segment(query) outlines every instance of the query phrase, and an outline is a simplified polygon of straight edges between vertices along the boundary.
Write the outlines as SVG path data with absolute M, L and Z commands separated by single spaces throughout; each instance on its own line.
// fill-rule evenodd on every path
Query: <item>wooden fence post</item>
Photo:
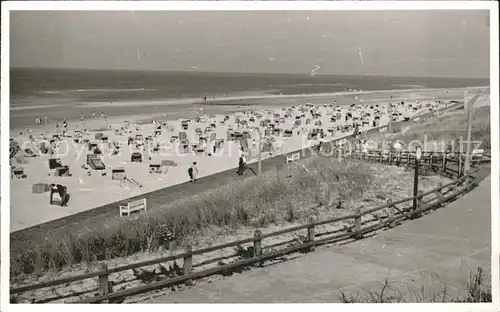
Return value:
M 356 214 L 354 222 L 354 236 L 357 240 L 358 239 L 362 237 L 362 235 L 358 233 L 361 231 L 361 209 L 359 208 L 356 209 Z
M 455 195 L 458 191 L 459 187 L 459 186 L 458 182 L 455 182 L 453 186 L 453 191 Z
M 105 271 L 105 273 L 104 274 L 99 276 L 98 278 L 98 282 L 99 296 L 104 296 L 108 294 L 109 292 L 109 280 L 108 265 L 104 263 L 100 265 L 100 270 Z M 105 300 L 106 304 L 109 301 Z
M 308 242 L 314 242 L 315 238 L 315 231 L 314 218 L 312 217 L 309 218 L 308 237 Z M 315 246 L 316 245 L 312 244 L 309 249 L 310 253 L 311 252 L 315 250 Z
M 446 170 L 446 153 L 444 152 L 442 156 L 442 166 L 441 170 L 444 174 Z
M 262 255 L 262 232 L 259 230 L 255 230 L 254 233 L 254 257 L 257 257 Z
M 262 255 L 262 234 L 261 230 L 255 230 L 254 232 L 253 253 L 253 257 L 258 257 Z M 262 266 L 262 262 L 259 261 L 257 264 L 258 266 Z
M 444 193 L 443 183 L 441 181 L 438 185 L 439 189 L 438 194 L 439 202 L 439 206 L 442 206 L 443 205 Z
M 187 255 L 182 259 L 184 260 L 183 267 L 183 274 L 186 275 L 190 274 L 192 270 L 192 247 L 191 245 L 187 245 L 186 248 L 185 252 Z M 193 284 L 192 280 L 188 280 L 185 282 L 186 286 L 190 286 Z
M 388 160 L 390 166 L 392 163 L 392 153 L 390 150 L 389 153 Z
M 419 210 L 423 209 L 423 191 L 419 190 L 421 191 L 418 191 L 417 206 L 417 210 Z M 421 217 L 423 213 L 423 211 L 418 211 L 417 213 L 417 217 Z
M 390 219 L 394 218 L 395 214 L 395 208 L 393 204 L 392 206 L 392 200 L 390 199 L 387 200 L 388 208 L 388 218 Z M 392 221 L 391 221 L 388 226 L 389 228 L 393 228 L 395 223 Z
M 407 163 L 406 163 L 408 167 L 410 164 L 410 153 L 407 152 Z
M 462 170 L 462 156 L 460 152 L 458 154 L 458 178 L 462 177 L 461 176 Z

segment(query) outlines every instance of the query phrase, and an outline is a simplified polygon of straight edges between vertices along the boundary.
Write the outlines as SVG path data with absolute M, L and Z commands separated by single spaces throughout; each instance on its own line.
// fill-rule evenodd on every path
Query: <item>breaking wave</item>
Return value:
M 128 92 L 149 91 L 153 91 L 158 89 L 150 88 L 129 88 L 127 89 L 76 89 L 62 90 L 58 90 L 50 91 L 52 90 L 46 91 L 39 91 L 40 93 L 49 94 L 62 94 L 66 93 L 87 92 Z

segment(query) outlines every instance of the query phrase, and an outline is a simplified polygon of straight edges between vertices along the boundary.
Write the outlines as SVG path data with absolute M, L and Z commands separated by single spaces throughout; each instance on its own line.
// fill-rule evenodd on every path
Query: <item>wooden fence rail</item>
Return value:
M 86 303 L 99 302 L 107 302 L 111 300 L 123 298 L 136 294 L 184 283 L 189 284 L 194 280 L 211 275 L 230 271 L 234 269 L 257 263 L 285 254 L 300 250 L 313 251 L 317 245 L 351 239 L 359 239 L 365 234 L 384 227 L 393 227 L 395 223 L 404 219 L 417 217 L 426 211 L 442 205 L 451 199 L 455 198 L 470 188 L 475 186 L 475 182 L 466 184 L 461 190 L 460 188 L 467 180 L 474 179 L 475 169 L 451 182 L 426 192 L 420 191 L 417 196 L 394 201 L 388 200 L 385 204 L 365 210 L 358 210 L 354 213 L 325 220 L 319 220 L 309 219 L 309 223 L 263 234 L 260 230 L 256 230 L 253 237 L 213 246 L 193 251 L 189 245 L 182 253 L 108 269 L 104 264 L 99 271 L 35 284 L 11 288 L 10 292 L 11 295 L 48 287 L 66 284 L 87 279 L 98 278 L 98 296 L 81 301 Z M 109 283 L 110 274 L 181 259 L 183 260 L 183 275 L 158 282 L 113 293 Z M 193 265 L 193 256 L 199 255 L 231 247 L 235 247 L 253 242 L 253 257 L 228 264 L 193 273 L 192 268 L 204 264 Z M 263 239 L 303 230 L 307 230 L 306 242 L 293 246 L 270 252 L 262 252 L 267 247 L 262 244 Z M 317 239 L 323 235 L 316 232 L 318 226 L 340 222 L 354 219 L 354 225 L 344 229 L 342 233 Z M 388 213 L 384 221 L 363 228 L 363 217 L 385 209 Z M 400 209 L 396 208 L 396 205 L 414 201 L 412 200 L 417 199 L 418 206 Z M 437 195 L 430 201 L 424 202 L 423 198 L 433 194 Z M 453 191 L 451 195 L 445 196 L 445 189 L 452 187 Z M 459 170 L 455 170 L 438 165 L 439 168 L 445 168 L 445 171 L 462 172 Z M 411 163 L 411 158 L 407 156 L 407 164 Z M 452 161 L 442 158 L 445 164 Z M 212 259 L 203 263 L 214 263 Z M 431 159 L 430 166 L 434 165 Z M 383 157 L 378 159 L 383 161 Z

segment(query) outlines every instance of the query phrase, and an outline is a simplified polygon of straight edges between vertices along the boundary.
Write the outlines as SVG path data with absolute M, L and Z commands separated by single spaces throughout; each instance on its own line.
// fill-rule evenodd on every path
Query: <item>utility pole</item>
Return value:
M 262 156 L 261 158 L 262 144 L 262 134 L 259 128 L 257 127 L 253 128 L 256 129 L 259 135 L 258 154 L 258 168 L 257 175 L 260 176 L 261 174 L 262 165 L 261 164 Z
M 468 117 L 467 128 L 467 141 L 465 159 L 464 169 L 464 173 L 468 173 L 470 169 L 471 147 L 471 140 L 472 122 L 473 108 L 474 104 L 479 97 L 482 93 L 482 91 L 477 91 L 469 102 L 467 102 L 467 97 L 468 93 L 467 89 L 464 94 L 464 105 L 466 106 L 467 110 Z

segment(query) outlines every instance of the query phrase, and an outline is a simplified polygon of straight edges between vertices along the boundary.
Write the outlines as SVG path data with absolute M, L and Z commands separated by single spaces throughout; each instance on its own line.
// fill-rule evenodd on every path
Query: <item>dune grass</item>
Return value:
M 440 116 L 424 122 L 408 125 L 409 129 L 404 132 L 399 132 L 391 134 L 376 134 L 369 136 L 370 139 L 379 142 L 386 140 L 394 141 L 399 140 L 406 144 L 415 141 L 422 142 L 423 146 L 425 141 L 428 148 L 432 148 L 433 142 L 442 143 L 443 148 L 450 147 L 455 151 L 459 151 L 462 139 L 462 152 L 465 152 L 465 146 L 467 138 L 467 127 L 468 117 L 466 112 L 462 111 L 455 112 Z M 478 146 L 472 143 L 471 148 L 481 148 L 487 150 L 491 149 L 490 106 L 483 106 L 475 109 L 473 114 L 471 135 L 472 141 L 480 141 L 482 145 Z
M 453 297 L 448 290 L 447 284 L 443 283 L 441 291 L 428 291 L 424 285 L 420 287 L 412 287 L 408 285 L 403 289 L 390 283 L 387 277 L 377 291 L 366 290 L 354 293 L 348 293 L 343 290 L 339 290 L 339 296 L 342 303 L 439 303 L 485 303 L 492 302 L 492 288 L 486 280 L 490 279 L 479 266 L 474 274 L 470 273 L 469 279 L 465 288 L 466 292 L 464 294 Z
M 355 161 L 344 161 L 340 163 L 336 159 L 316 156 L 306 159 L 302 162 L 311 173 L 299 168 L 294 169 L 293 178 L 287 178 L 288 171 L 284 166 L 265 172 L 259 177 L 255 176 L 240 180 L 235 179 L 235 183 L 221 186 L 215 190 L 176 200 L 148 212 L 147 216 L 141 216 L 129 219 L 117 218 L 103 224 L 101 231 L 75 235 L 70 233 L 65 237 L 51 238 L 50 234 L 43 245 L 23 246 L 22 251 L 11 245 L 11 275 L 38 273 L 51 269 L 58 269 L 78 263 L 98 261 L 127 256 L 140 252 L 167 250 L 172 242 L 179 246 L 186 242 L 192 243 L 206 229 L 212 227 L 228 227 L 234 229 L 240 227 L 261 228 L 271 224 L 295 223 L 307 220 L 310 215 L 319 212 L 311 207 L 326 203 L 345 201 L 360 195 L 370 187 L 375 175 L 370 165 Z

